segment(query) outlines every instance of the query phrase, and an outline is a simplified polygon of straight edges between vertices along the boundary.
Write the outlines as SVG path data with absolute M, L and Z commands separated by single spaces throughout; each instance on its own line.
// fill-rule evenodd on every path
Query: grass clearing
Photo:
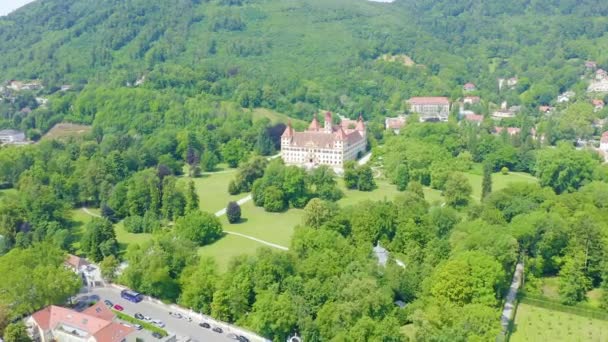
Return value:
M 536 183 L 539 181 L 534 177 L 525 173 L 513 172 L 509 172 L 506 176 L 499 172 L 492 175 L 492 191 L 497 191 L 506 188 L 509 184 L 514 183 L 522 182 L 529 183 Z M 481 197 L 481 189 L 483 177 L 482 175 L 474 173 L 465 173 L 464 175 L 467 177 L 473 189 L 472 196 L 475 200 L 479 202 Z
M 287 124 L 290 120 L 294 126 L 302 125 L 307 126 L 308 124 L 306 121 L 298 119 L 292 118 L 284 114 L 265 108 L 256 108 L 250 111 L 252 115 L 253 121 L 256 122 L 262 119 L 266 118 L 270 120 L 272 124 L 281 123 Z
M 227 170 L 211 174 L 205 174 L 198 178 L 182 177 L 179 181 L 186 182 L 193 180 L 195 185 L 196 191 L 199 198 L 199 207 L 204 211 L 214 213 L 226 207 L 229 201 L 236 201 L 248 195 L 246 194 L 241 194 L 233 196 L 228 193 L 228 185 L 237 173 L 236 169 L 227 169 Z
M 58 123 L 42 137 L 42 140 L 64 139 L 71 137 L 80 137 L 87 134 L 92 130 L 91 126 L 75 124 L 67 123 Z
M 222 222 L 225 230 L 236 232 L 257 238 L 266 241 L 287 247 L 289 247 L 295 226 L 301 223 L 303 214 L 303 210 L 299 209 L 291 209 L 282 213 L 268 213 L 263 208 L 255 207 L 252 201 L 250 201 L 241 206 L 242 214 L 242 222 L 235 224 L 229 224 L 225 215 L 220 218 Z
M 116 238 L 120 246 L 120 250 L 125 250 L 131 244 L 136 243 L 140 244 L 148 241 L 152 239 L 153 234 L 147 233 L 140 233 L 136 234 L 127 232 L 124 227 L 123 220 L 114 225 L 115 232 L 116 234 Z
M 344 180 L 338 180 L 340 189 L 344 192 L 344 197 L 337 202 L 342 207 L 353 205 L 366 200 L 378 201 L 387 200 L 392 200 L 400 194 L 402 193 L 397 190 L 395 185 L 384 179 L 376 179 L 377 188 L 370 192 L 366 192 L 346 189 L 344 185 Z M 423 188 L 425 199 L 432 205 L 443 203 L 443 198 L 440 191 L 427 187 Z
M 266 246 L 262 244 L 239 236 L 231 235 L 225 235 L 223 238 L 210 245 L 198 248 L 198 254 L 202 257 L 210 257 L 214 258 L 222 272 L 226 271 L 231 260 L 235 257 L 241 255 L 253 255 L 260 248 Z
M 590 341 L 604 341 L 608 340 L 608 322 L 604 321 L 538 307 L 527 304 L 520 303 L 518 307 L 513 332 L 510 342 L 529 341 L 560 341 L 567 342 L 571 341 L 575 342 Z

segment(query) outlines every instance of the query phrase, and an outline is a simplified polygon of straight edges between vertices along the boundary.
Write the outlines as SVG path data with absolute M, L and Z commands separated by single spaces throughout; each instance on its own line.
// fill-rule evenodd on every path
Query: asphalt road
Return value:
M 184 319 L 177 319 L 169 315 L 169 308 L 162 305 L 146 301 L 138 303 L 133 303 L 120 297 L 120 290 L 109 287 L 99 287 L 94 289 L 85 295 L 90 295 L 94 294 L 99 296 L 101 300 L 109 300 L 114 304 L 118 304 L 125 308 L 123 312 L 132 316 L 137 312 L 154 319 L 158 319 L 167 325 L 163 328 L 171 334 L 175 334 L 180 338 L 190 337 L 194 340 L 202 342 L 218 342 L 235 341 L 227 337 L 228 331 L 224 330 L 223 334 L 219 334 L 208 329 L 203 328 L 198 325 L 200 322 L 196 320 L 189 322 Z M 146 342 L 151 341 L 160 341 L 150 336 L 150 339 L 145 339 Z

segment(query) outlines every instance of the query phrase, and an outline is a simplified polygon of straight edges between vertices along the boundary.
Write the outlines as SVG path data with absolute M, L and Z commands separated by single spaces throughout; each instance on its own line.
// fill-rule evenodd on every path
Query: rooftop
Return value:
M 449 105 L 449 99 L 446 97 L 414 97 L 410 98 L 409 103 L 416 105 L 429 105 L 427 104 L 434 105 Z

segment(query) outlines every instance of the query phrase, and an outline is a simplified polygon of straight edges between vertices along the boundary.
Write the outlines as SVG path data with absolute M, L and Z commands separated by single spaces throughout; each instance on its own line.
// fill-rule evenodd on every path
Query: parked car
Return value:
M 138 324 L 134 324 L 133 327 L 137 330 L 142 330 L 143 328 L 142 326 Z
M 250 340 L 246 337 L 242 335 L 239 335 L 238 338 L 239 341 L 242 342 L 250 342 Z
M 223 329 L 220 329 L 222 328 L 215 326 L 217 327 L 213 327 L 212 330 L 213 331 L 217 333 L 223 333 Z
M 108 300 L 104 300 L 104 304 L 109 307 L 111 307 L 109 308 L 113 307 L 113 303 L 112 302 Z
M 165 325 L 162 321 L 158 320 L 153 320 L 150 322 L 158 327 L 163 328 L 165 327 Z
M 122 311 L 125 309 L 120 305 L 117 304 L 113 306 L 114 309 L 118 311 Z
M 227 336 L 229 339 L 238 340 L 238 336 L 237 335 L 233 333 L 229 333 L 228 335 L 227 333 Z
M 186 321 L 191 322 L 192 322 L 192 318 L 188 316 L 186 316 L 185 319 Z
M 209 329 L 211 328 L 210 324 L 205 322 L 201 322 L 203 323 L 199 323 L 199 326 L 204 328 Z
M 181 319 L 183 316 L 179 313 L 173 312 L 169 312 L 169 315 L 175 318 Z
M 154 337 L 158 339 L 162 339 L 162 335 L 161 334 L 157 332 L 153 332 L 152 335 Z
M 134 316 L 135 318 L 140 320 L 144 320 L 144 316 L 140 313 L 135 313 Z
M 152 321 L 152 318 L 148 316 L 145 316 L 144 314 L 143 319 L 145 321 L 149 321 L 147 322 Z

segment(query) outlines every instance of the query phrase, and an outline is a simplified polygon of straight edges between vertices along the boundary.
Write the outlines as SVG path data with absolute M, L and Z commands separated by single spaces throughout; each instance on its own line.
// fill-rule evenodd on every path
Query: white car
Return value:
M 180 313 L 174 312 L 170 312 L 169 315 L 175 318 L 181 319 L 183 317 Z
M 146 316 L 144 314 L 143 319 L 143 320 L 148 322 L 153 320 L 152 319 L 152 318 L 148 316 Z
M 162 321 L 158 320 L 153 320 L 150 322 L 160 328 L 164 328 L 165 326 L 165 325 Z

